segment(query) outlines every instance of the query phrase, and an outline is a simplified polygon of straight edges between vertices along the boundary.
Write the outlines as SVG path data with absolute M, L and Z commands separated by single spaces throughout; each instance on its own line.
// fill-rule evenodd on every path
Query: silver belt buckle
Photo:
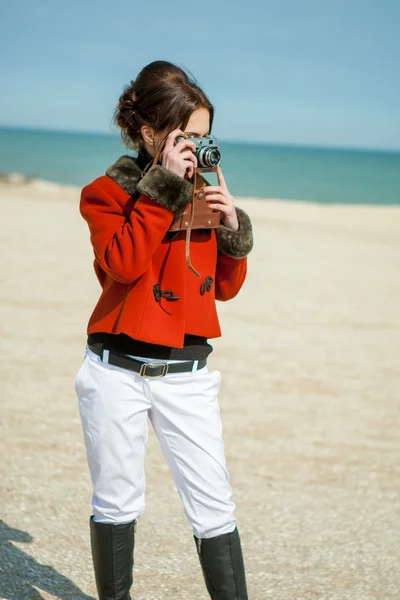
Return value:
M 165 376 L 168 372 L 169 366 L 167 363 L 143 363 L 140 368 L 139 374 L 142 376 L 146 376 L 156 378 Z M 147 368 L 148 367 L 163 367 L 162 372 L 160 375 L 155 375 L 147 374 L 146 370 Z

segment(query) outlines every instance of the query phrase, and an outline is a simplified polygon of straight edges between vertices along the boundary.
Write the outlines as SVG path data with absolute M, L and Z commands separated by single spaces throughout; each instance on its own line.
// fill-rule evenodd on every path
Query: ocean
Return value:
M 219 140 L 221 151 L 221 167 L 230 192 L 235 196 L 284 199 L 324 203 L 367 204 L 391 205 L 400 203 L 400 152 L 348 150 L 230 142 Z M 104 173 L 106 168 L 122 154 L 135 154 L 126 149 L 118 135 L 5 128 L 0 128 L 0 173 L 16 172 L 60 183 L 83 186 Z M 218 182 L 214 173 L 205 175 L 213 186 Z

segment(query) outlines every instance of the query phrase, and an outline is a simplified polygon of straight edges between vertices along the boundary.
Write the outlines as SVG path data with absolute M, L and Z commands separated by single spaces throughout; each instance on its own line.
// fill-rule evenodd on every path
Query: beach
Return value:
M 398 600 L 400 596 L 400 482 L 400 437 L 398 433 L 400 397 L 400 206 L 339 205 L 239 198 L 235 201 L 253 220 L 255 244 L 249 257 L 247 279 L 237 298 L 218 305 L 223 337 L 213 340 L 209 365 L 222 372 L 220 402 L 226 454 L 244 556 L 250 600 Z M 78 212 L 80 188 L 35 180 L 28 183 L 0 181 L 1 215 L 1 376 L 0 551 L 0 599 L 71 599 L 97 598 L 90 549 L 91 488 L 74 382 L 84 354 L 87 322 L 101 290 L 93 269 L 93 256 L 87 225 Z M 204 600 L 207 595 L 190 526 L 154 432 L 150 426 L 146 463 L 146 511 L 138 521 L 132 598 L 139 600 Z

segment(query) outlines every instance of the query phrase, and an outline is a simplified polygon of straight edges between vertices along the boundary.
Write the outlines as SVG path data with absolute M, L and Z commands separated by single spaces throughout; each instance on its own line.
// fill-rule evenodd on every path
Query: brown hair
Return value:
M 210 114 L 210 132 L 212 126 L 214 114 L 214 107 L 198 85 L 193 76 L 190 78 L 181 68 L 167 61 L 154 61 L 143 68 L 135 80 L 125 87 L 114 113 L 114 121 L 121 129 L 121 136 L 126 146 L 138 150 L 143 147 L 143 140 L 140 128 L 144 125 L 152 126 L 156 132 L 168 132 L 178 128 L 185 129 L 193 111 L 199 108 L 206 108 Z

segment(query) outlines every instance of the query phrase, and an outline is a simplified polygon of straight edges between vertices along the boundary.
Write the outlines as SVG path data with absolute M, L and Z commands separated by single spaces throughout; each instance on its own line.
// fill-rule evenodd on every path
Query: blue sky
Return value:
M 88 131 L 112 131 L 111 116 L 120 92 L 145 64 L 157 59 L 168 60 L 189 69 L 217 107 L 213 133 L 222 139 L 329 146 L 400 149 L 400 0 L 335 0 L 331 2 L 312 0 L 237 0 L 192 2 L 173 0 L 146 2 L 120 0 L 116 2 L 97 1 L 1 0 L 0 17 L 1 79 L 0 124 Z

